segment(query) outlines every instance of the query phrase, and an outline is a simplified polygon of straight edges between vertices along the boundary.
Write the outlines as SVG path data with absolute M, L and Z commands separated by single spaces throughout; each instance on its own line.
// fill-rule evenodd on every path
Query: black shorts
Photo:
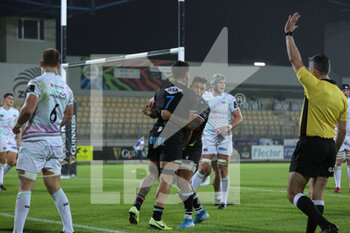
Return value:
M 319 176 L 324 177 L 332 177 L 334 174 L 334 169 L 336 158 L 336 147 L 335 143 L 333 139 L 325 139 L 317 137 L 301 137 L 297 144 L 294 152 L 292 158 L 289 171 L 292 172 L 297 172 L 307 177 L 315 177 Z
M 177 160 L 181 160 L 182 156 L 183 134 L 182 130 L 181 130 L 177 132 L 168 139 L 165 141 L 157 137 L 161 134 L 153 130 L 151 130 L 149 139 L 148 144 L 148 151 L 147 158 L 152 161 L 157 162 L 165 161 L 169 162 Z
M 182 158 L 183 160 L 187 160 L 191 161 L 198 167 L 202 152 L 202 147 L 200 146 L 187 146 L 183 152 Z

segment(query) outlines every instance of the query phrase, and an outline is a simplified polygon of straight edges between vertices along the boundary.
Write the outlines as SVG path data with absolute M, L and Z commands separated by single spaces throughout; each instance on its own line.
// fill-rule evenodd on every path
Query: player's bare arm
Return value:
M 22 136 L 21 138 L 21 132 L 20 132 L 16 135 L 17 143 L 17 144 L 18 149 L 21 145 L 21 140 Z
M 24 104 L 20 111 L 19 116 L 15 125 L 13 129 L 13 131 L 15 134 L 19 134 L 21 126 L 25 124 L 32 116 L 32 115 L 35 111 L 36 107 L 38 103 L 38 97 L 35 95 L 29 94 L 26 99 Z
M 337 149 L 337 154 L 342 145 L 344 141 L 346 133 L 346 127 L 347 121 L 338 121 L 337 124 L 337 134 L 335 140 L 336 145 Z
M 183 141 L 183 150 L 186 148 L 189 143 L 193 133 L 193 130 L 191 130 L 187 128 L 185 128 L 185 131 Z
M 74 111 L 74 104 L 69 105 L 67 106 L 63 116 L 62 121 L 60 127 L 63 127 L 65 125 L 72 119 Z
M 294 39 L 292 35 L 287 35 L 286 33 L 286 44 L 288 56 L 293 68 L 296 73 L 300 68 L 304 66 L 303 62 L 302 61 L 301 56 L 297 47 L 296 46 Z M 302 16 L 298 14 L 300 13 L 294 13 L 292 16 L 290 15 L 285 25 L 285 30 L 284 28 L 285 33 L 292 32 L 299 27 L 296 24 L 300 18 Z
M 231 121 L 230 125 L 217 128 L 217 132 L 221 134 L 225 134 L 226 133 L 232 129 L 238 126 L 243 120 L 243 118 L 240 109 L 237 109 L 231 113 L 232 117 L 233 120 Z

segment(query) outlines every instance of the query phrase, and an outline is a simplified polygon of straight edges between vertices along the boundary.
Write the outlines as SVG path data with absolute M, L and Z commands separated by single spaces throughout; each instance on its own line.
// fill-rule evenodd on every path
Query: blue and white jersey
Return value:
M 34 113 L 31 119 L 27 123 L 26 127 L 23 134 L 23 138 L 26 138 L 34 136 L 60 136 L 60 125 L 62 121 L 63 116 L 67 106 L 73 104 L 74 101 L 73 92 L 60 76 L 54 73 L 48 72 L 29 81 L 26 91 L 27 95 L 34 95 L 38 96 L 38 104 Z
M 231 123 L 231 116 L 232 112 L 238 109 L 239 109 L 239 107 L 235 100 L 235 99 L 231 94 L 225 93 L 221 93 L 223 94 L 215 96 L 213 95 L 209 95 L 209 94 L 202 97 L 208 102 L 208 103 L 210 107 L 210 112 L 209 116 L 208 121 L 204 130 L 204 135 L 212 136 L 216 136 L 217 134 L 216 129 L 220 127 L 227 126 Z
M 13 139 L 15 138 L 15 134 L 12 131 L 13 128 L 16 122 L 19 115 L 19 111 L 16 109 L 12 107 L 11 108 L 7 110 L 3 107 L 0 107 L 0 135 L 1 139 Z

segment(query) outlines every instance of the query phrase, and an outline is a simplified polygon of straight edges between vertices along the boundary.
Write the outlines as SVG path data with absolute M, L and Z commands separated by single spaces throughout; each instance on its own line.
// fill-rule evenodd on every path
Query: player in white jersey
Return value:
M 346 136 L 343 144 L 339 150 L 336 160 L 334 176 L 336 187 L 334 191 L 336 193 L 340 193 L 341 191 L 341 168 L 343 160 L 345 159 L 347 163 L 347 168 L 349 180 L 349 187 L 350 187 L 350 107 L 349 105 L 347 114 L 348 118 L 346 130 Z M 342 91 L 347 98 L 348 98 L 348 102 L 350 102 L 350 97 L 349 99 L 350 93 L 350 87 L 348 84 L 344 84 L 342 88 Z M 350 188 L 349 188 L 349 192 L 350 192 Z
M 62 138 L 60 134 L 60 128 L 70 121 L 73 115 L 73 94 L 70 88 L 58 74 L 60 55 L 56 49 L 48 49 L 43 52 L 40 63 L 42 70 L 42 75 L 29 81 L 26 92 L 27 96 L 13 131 L 16 134 L 20 133 L 22 125 L 26 124 L 23 132 L 22 141 L 22 145 L 19 149 L 18 161 L 16 166 L 19 177 L 19 191 L 16 202 L 14 228 L 13 233 L 22 233 L 27 215 L 29 211 L 31 194 L 38 173 L 41 172 L 45 186 L 52 197 L 60 215 L 63 223 L 63 233 L 74 233 L 69 203 L 67 197 L 60 186 L 61 165 L 60 162 L 66 157 L 63 153 Z
M 17 154 L 17 149 L 21 143 L 21 135 L 17 135 L 18 140 L 16 143 L 16 135 L 12 131 L 13 126 L 14 126 L 19 114 L 18 110 L 12 107 L 14 102 L 14 96 L 10 93 L 5 93 L 3 101 L 3 105 L 0 109 L 0 190 L 7 190 L 3 184 L 3 180 L 4 176 L 8 173 L 10 169 L 14 166 Z
M 213 90 L 212 95 L 208 95 L 206 100 L 210 107 L 210 112 L 208 121 L 206 125 L 202 139 L 203 143 L 202 156 L 202 163 L 199 169 L 194 176 L 192 180 L 192 185 L 196 191 L 206 175 L 210 174 L 211 170 L 211 162 L 217 160 L 220 175 L 221 197 L 221 202 L 218 209 L 226 209 L 227 203 L 227 198 L 229 190 L 229 177 L 228 173 L 229 157 L 231 156 L 233 147 L 232 142 L 232 136 L 231 129 L 239 125 L 242 121 L 242 117 L 241 112 L 233 96 L 224 92 L 225 88 L 225 77 L 221 74 L 214 74 L 211 83 Z

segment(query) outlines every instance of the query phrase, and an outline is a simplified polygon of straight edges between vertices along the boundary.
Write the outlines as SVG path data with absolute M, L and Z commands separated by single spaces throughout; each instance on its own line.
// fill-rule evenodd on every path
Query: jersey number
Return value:
M 165 109 L 168 109 L 170 103 L 171 103 L 175 96 L 167 96 L 165 97 L 169 99 L 169 100 L 166 106 L 165 105 Z
M 57 119 L 57 115 L 56 108 L 59 107 L 59 104 L 56 104 L 50 115 L 50 122 L 53 124 Z

